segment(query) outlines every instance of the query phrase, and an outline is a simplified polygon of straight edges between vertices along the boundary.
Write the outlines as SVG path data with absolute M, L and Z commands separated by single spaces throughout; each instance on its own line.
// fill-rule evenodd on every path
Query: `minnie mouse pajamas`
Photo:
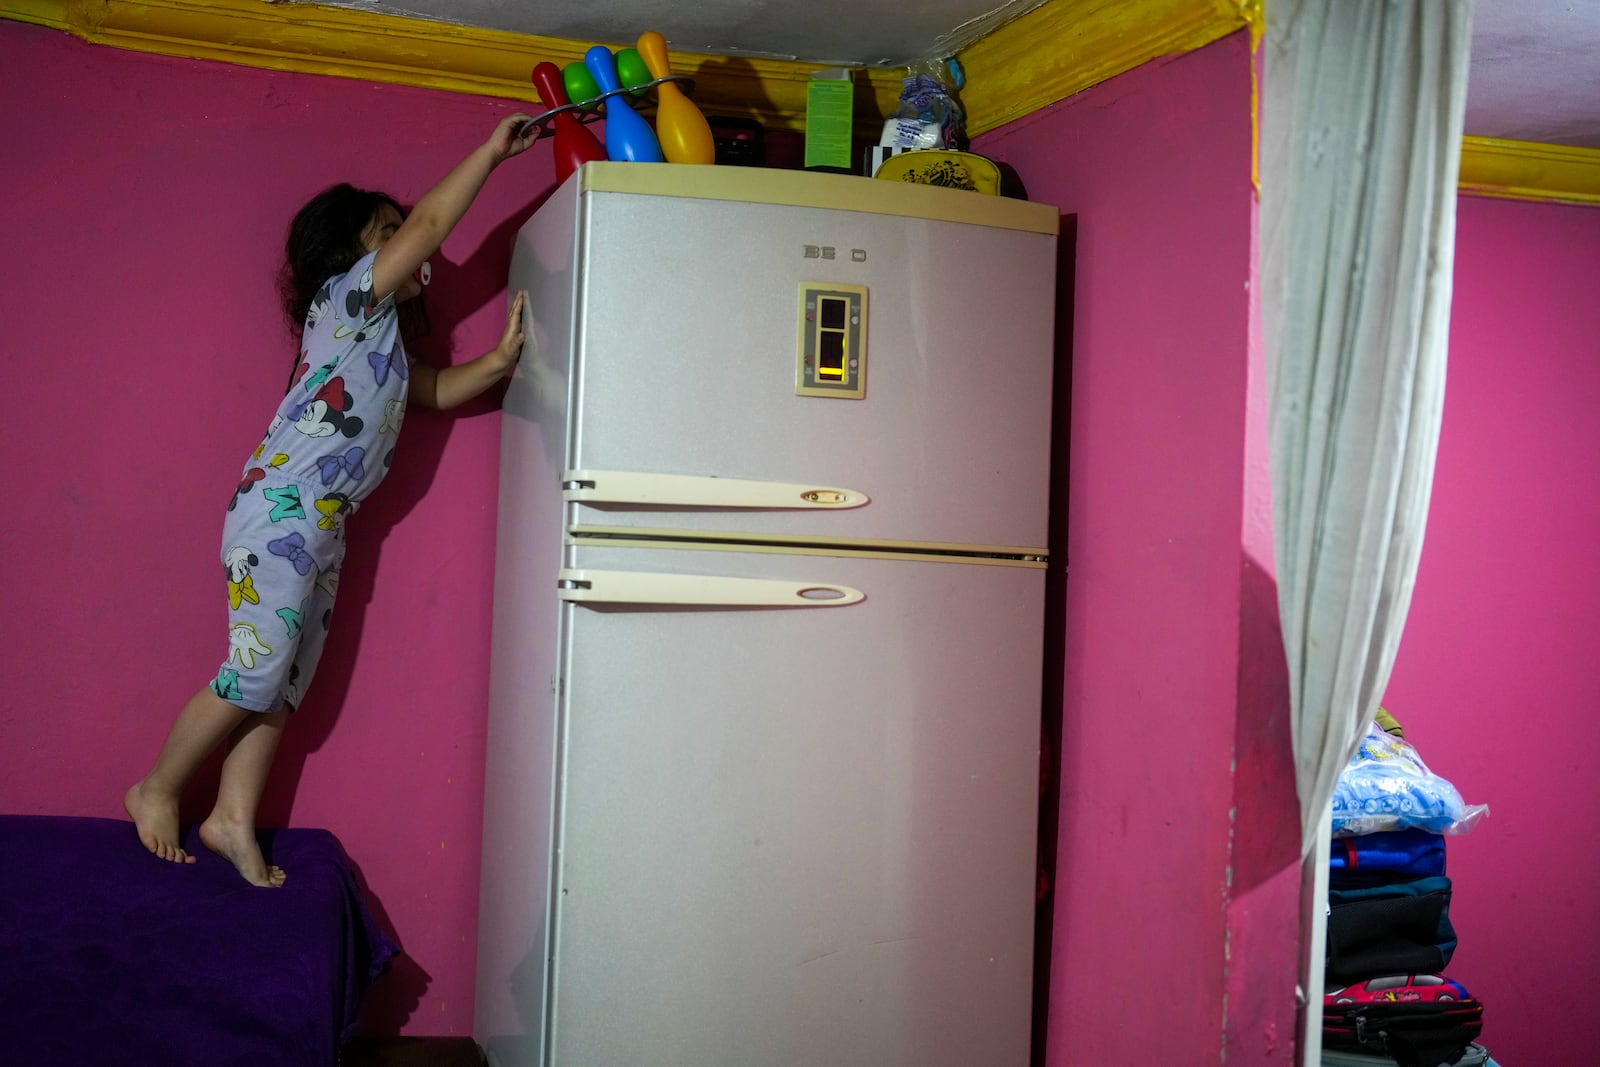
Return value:
M 308 313 L 296 377 L 237 485 L 224 526 L 222 556 L 229 598 L 228 653 L 209 688 L 221 698 L 245 709 L 264 713 L 297 706 L 313 675 L 325 644 L 345 548 L 343 522 L 388 473 L 404 412 L 410 366 L 399 333 L 392 295 L 376 305 L 372 299 L 372 252 L 320 289 Z

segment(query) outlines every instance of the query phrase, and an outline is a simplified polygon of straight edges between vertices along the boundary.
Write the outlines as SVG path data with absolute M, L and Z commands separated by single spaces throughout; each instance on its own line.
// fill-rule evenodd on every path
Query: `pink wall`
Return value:
M 1485 1003 L 1484 1043 L 1506 1065 L 1594 1063 L 1600 1028 L 1587 984 L 1600 944 L 1600 916 L 1592 898 L 1600 873 L 1594 816 L 1600 809 L 1600 675 L 1594 668 L 1600 636 L 1600 343 L 1600 210 L 1466 198 L 1459 203 L 1454 297 L 1445 408 L 1429 521 L 1414 597 L 1386 700 L 1429 767 L 1455 784 L 1468 802 L 1489 804 L 1490 814 L 1471 834 L 1448 840 L 1448 871 L 1455 885 L 1452 916 L 1460 941 L 1448 971 Z
M 982 139 L 977 147 L 1016 166 L 1034 196 L 1075 217 L 1076 262 L 1063 265 L 1069 424 L 1055 558 L 1071 555 L 1061 627 L 1062 779 L 1047 1062 L 1213 1062 L 1221 1037 L 1229 1063 L 1292 1063 L 1297 881 L 1293 794 L 1270 551 L 1270 508 L 1259 341 L 1246 321 L 1241 283 L 1249 275 L 1247 48 L 1238 36 L 1189 56 L 1149 65 Z M 1475 833 L 1450 843 L 1459 948 L 1449 970 L 1487 1003 L 1485 1041 L 1504 1063 L 1588 1063 L 1600 1032 L 1580 984 L 1600 939 L 1586 894 L 1600 871 L 1584 816 L 1598 807 L 1594 603 L 1600 590 L 1600 422 L 1592 414 L 1600 380 L 1600 212 L 1464 198 L 1460 210 L 1449 388 L 1429 533 L 1407 630 L 1386 701 L 1404 719 L 1427 761 L 1494 812 Z M 1231 583 L 1219 571 L 1228 559 L 1243 563 Z M 1236 667 L 1236 691 L 1211 670 Z M 1506 730 L 1538 731 L 1508 744 Z
M 86 45 L 60 33 L 0 20 L 1 223 L 9 269 L 0 296 L 9 383 L 0 395 L 0 453 L 13 458 L 3 537 L 5 685 L 0 693 L 0 811 L 122 817 L 121 791 L 147 769 L 180 704 L 213 674 L 225 651 L 218 554 L 224 504 L 287 379 L 293 348 L 274 303 L 272 279 L 288 219 L 305 198 L 337 179 L 386 188 L 404 202 L 415 198 L 485 136 L 508 107 L 493 100 L 156 57 Z M 328 827 L 343 841 L 407 955 L 369 1001 L 368 1021 L 377 1032 L 469 1033 L 471 1028 L 498 428 L 497 397 L 454 416 L 418 410 L 409 420 L 394 474 L 353 523 L 335 627 L 316 685 L 290 723 L 262 815 L 266 824 Z M 547 149 L 505 164 L 437 258 L 431 298 L 434 358 L 470 357 L 497 341 L 510 236 L 554 179 Z M 203 783 L 188 814 L 204 816 Z
M 1249 48 L 1243 33 L 1183 57 L 1147 65 L 980 139 L 975 148 L 1014 165 L 1033 199 L 1058 204 L 1076 228 L 1076 263 L 1063 265 L 1061 373 L 1069 376 L 1070 429 L 1058 460 L 1053 559 L 1068 561 L 1061 629 L 1061 782 L 1047 1055 L 1048 1063 L 1218 1063 L 1226 1043 L 1228 1063 L 1289 1063 L 1292 1054 L 1297 858 L 1268 802 L 1293 798 L 1286 762 L 1261 740 L 1287 731 L 1278 701 L 1282 677 L 1251 659 L 1276 638 L 1269 567 L 1259 563 L 1266 469 L 1246 461 L 1246 432 L 1261 410 L 1252 382 L 1249 284 L 1253 271 Z M 1236 795 L 1236 755 L 1255 777 Z
M 1016 166 L 1034 198 L 1061 206 L 1077 249 L 1063 265 L 1062 405 L 1070 416 L 1058 450 L 1056 559 L 1071 559 L 1055 616 L 1063 755 L 1047 1062 L 1208 1062 L 1288 1064 L 1292 1033 L 1294 869 L 1285 852 L 1286 769 L 1271 585 L 1261 539 L 1260 383 L 1245 286 L 1252 275 L 1248 44 L 1237 35 L 1191 55 L 1149 65 L 981 139 L 977 147 Z M 0 169 L 0 218 L 14 262 L 0 304 L 14 366 L 0 421 L 0 447 L 21 462 L 1 524 L 7 686 L 0 696 L 0 811 L 120 816 L 120 790 L 147 766 L 177 707 L 220 659 L 214 561 L 223 503 L 286 373 L 290 348 L 269 287 L 285 222 L 305 195 L 344 177 L 414 199 L 484 133 L 505 105 L 440 93 L 164 59 L 87 46 L 54 32 L 0 21 L 0 85 L 17 105 L 0 112 L 0 141 L 22 165 Z M 1582 890 L 1600 873 L 1577 812 L 1594 810 L 1594 679 L 1579 663 L 1594 641 L 1595 462 L 1597 212 L 1463 200 L 1451 376 L 1428 546 L 1390 697 L 1432 765 L 1494 811 L 1476 834 L 1451 843 L 1461 947 L 1451 969 L 1489 1004 L 1487 1040 L 1509 1062 L 1567 1063 L 1598 1036 L 1575 987 L 1598 939 Z M 315 693 L 292 723 L 264 815 L 269 823 L 329 827 L 345 842 L 407 959 L 376 991 L 367 1015 L 375 1032 L 464 1033 L 470 1030 L 498 416 L 487 399 L 460 416 L 415 413 L 396 473 L 354 524 L 339 619 Z M 504 167 L 447 246 L 432 289 L 436 348 L 459 359 L 494 342 L 509 236 L 554 180 L 545 151 Z M 1538 724 L 1537 745 L 1482 744 L 1519 718 Z M 1483 507 L 1485 483 L 1515 503 Z
M 1260 615 L 1245 517 L 1260 506 L 1260 482 L 1246 471 L 1251 230 L 1248 50 L 1239 35 L 1193 55 L 1144 67 L 984 139 L 979 147 L 1016 165 L 1033 193 L 1076 219 L 1076 261 L 1063 264 L 1063 396 L 1071 415 L 1059 448 L 1057 557 L 1072 564 L 1054 626 L 1064 653 L 1056 689 L 1064 721 L 1057 908 L 1052 929 L 1049 1062 L 1198 1062 L 1233 1038 L 1232 1062 L 1284 1062 L 1284 937 L 1242 904 L 1280 879 L 1270 832 L 1251 831 L 1252 797 L 1235 797 L 1234 753 L 1273 725 L 1271 692 L 1244 662 Z M 504 112 L 498 103 L 422 91 L 179 61 L 86 46 L 57 33 L 0 22 L 0 70 L 35 103 L 0 115 L 0 136 L 29 162 L 0 172 L 0 218 L 17 262 L 1 295 L 9 340 L 32 380 L 6 391 L 0 441 L 13 457 L 51 448 L 52 476 L 16 479 L 5 519 L 8 683 L 0 704 L 0 810 L 119 816 L 120 790 L 147 766 L 178 705 L 216 666 L 221 612 L 214 595 L 219 511 L 287 370 L 289 346 L 269 289 L 284 224 L 305 195 L 341 177 L 415 198 Z M 398 470 L 354 526 L 337 627 L 316 689 L 291 726 L 264 821 L 329 827 L 343 839 L 408 957 L 375 993 L 368 1018 L 376 1032 L 465 1033 L 470 1027 L 497 417 L 486 401 L 461 418 L 417 413 Z M 434 287 L 437 342 L 458 357 L 493 342 L 508 236 L 552 182 L 548 160 L 538 151 L 502 170 L 448 245 Z M 1268 796 L 1282 775 L 1260 759 Z M 1229 940 L 1253 947 L 1228 968 Z

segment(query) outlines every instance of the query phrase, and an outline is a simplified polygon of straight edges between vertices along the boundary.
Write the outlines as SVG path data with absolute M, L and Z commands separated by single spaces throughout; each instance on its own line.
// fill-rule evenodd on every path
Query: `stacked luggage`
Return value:
M 1328 926 L 1323 1015 L 1323 1067 L 1445 1067 L 1477 1067 L 1495 1064 L 1477 1038 L 1481 1035 L 1483 1007 L 1458 980 L 1444 974 L 1458 941 L 1448 913 L 1453 890 L 1445 865 L 1445 833 L 1461 833 L 1486 812 L 1484 806 L 1466 807 L 1452 785 L 1427 771 L 1390 713 L 1382 709 L 1341 778 L 1334 799 L 1334 837 L 1330 853 Z

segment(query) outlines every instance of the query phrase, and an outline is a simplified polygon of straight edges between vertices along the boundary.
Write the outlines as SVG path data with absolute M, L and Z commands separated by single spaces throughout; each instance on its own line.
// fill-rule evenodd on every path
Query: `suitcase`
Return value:
M 1435 974 L 1408 974 L 1374 978 L 1327 992 L 1324 996 L 1323 1043 L 1326 1050 L 1387 1057 L 1400 1067 L 1441 1067 L 1461 1062 L 1482 1032 L 1483 1007 L 1458 981 Z
M 1320 1067 L 1396 1067 L 1396 1062 L 1391 1056 L 1325 1050 L 1320 1061 Z M 1481 1044 L 1470 1044 L 1462 1057 L 1454 1062 L 1450 1067 L 1498 1067 L 1488 1052 Z

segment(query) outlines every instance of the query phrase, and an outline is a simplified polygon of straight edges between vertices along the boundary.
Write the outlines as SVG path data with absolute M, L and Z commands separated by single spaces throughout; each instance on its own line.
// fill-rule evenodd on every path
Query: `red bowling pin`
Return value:
M 562 112 L 554 116 L 554 137 L 553 154 L 558 185 L 586 162 L 606 160 L 606 151 L 592 133 L 570 112 Z M 543 102 L 551 109 L 568 105 L 563 88 L 561 71 L 551 62 L 541 62 L 532 69 L 531 80 Z
M 708 123 L 700 109 L 683 93 L 676 83 L 667 80 L 656 87 L 658 96 L 655 130 L 667 161 L 679 163 L 712 164 L 715 157 L 715 142 Z M 637 50 L 653 78 L 660 79 L 672 75 L 664 36 L 655 31 L 647 31 L 638 38 Z
M 661 147 L 649 124 L 626 102 L 627 93 L 617 91 L 622 88 L 613 54 L 604 46 L 596 45 L 586 52 L 583 63 L 603 93 L 605 97 L 605 147 L 610 160 L 638 162 L 665 162 Z

